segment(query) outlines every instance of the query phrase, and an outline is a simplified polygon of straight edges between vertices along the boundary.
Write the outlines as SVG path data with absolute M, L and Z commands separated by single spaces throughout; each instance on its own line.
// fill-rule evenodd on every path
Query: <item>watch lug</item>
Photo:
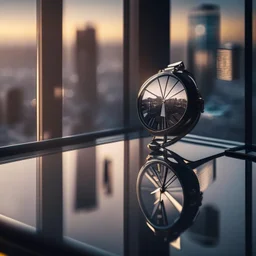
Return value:
M 184 61 L 178 61 L 180 62 L 176 62 L 168 65 L 168 66 L 165 70 L 177 71 L 181 71 L 185 70 L 185 66 L 183 62 Z

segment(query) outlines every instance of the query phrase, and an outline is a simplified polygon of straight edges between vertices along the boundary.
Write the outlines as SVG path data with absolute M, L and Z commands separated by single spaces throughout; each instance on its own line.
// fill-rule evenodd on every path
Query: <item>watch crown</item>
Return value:
M 176 62 L 168 65 L 168 67 L 164 70 L 182 71 L 185 69 L 185 65 L 184 65 L 183 61 L 178 61 L 180 62 Z

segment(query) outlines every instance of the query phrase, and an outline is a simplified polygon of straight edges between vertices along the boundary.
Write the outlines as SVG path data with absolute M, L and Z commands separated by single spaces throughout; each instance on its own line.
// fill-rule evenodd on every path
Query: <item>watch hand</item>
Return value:
M 152 184 L 157 188 L 162 187 L 160 186 L 159 186 L 155 180 L 147 173 L 145 175 Z
M 161 111 L 160 117 L 161 115 L 161 117 L 165 117 L 166 116 L 165 109 L 165 102 L 163 102 L 162 104 Z
M 174 173 L 173 176 L 165 183 L 164 188 L 167 189 L 167 187 L 171 184 L 172 184 L 173 181 L 177 179 L 177 177 Z M 173 178 L 174 178 L 174 179 L 173 180 Z M 170 182 L 172 183 L 169 183 Z
M 179 81 L 176 81 L 176 82 L 173 86 L 169 91 L 165 97 L 165 100 L 167 98 L 170 93 Z
M 159 79 L 160 78 L 157 78 L 160 89 L 162 98 L 164 98 L 163 92 L 161 86 Z
M 161 188 L 158 188 L 156 189 L 149 194 L 154 194 L 158 192 Z
M 165 191 L 164 194 L 168 199 L 174 206 L 180 213 L 182 210 L 182 206 L 171 194 L 167 191 Z
M 165 173 L 164 180 L 162 188 L 165 188 L 166 179 L 167 179 L 168 170 L 166 166 L 165 167 Z
M 183 89 L 178 92 L 174 94 L 170 97 L 169 98 L 169 99 L 175 96 L 185 90 L 186 89 Z
M 150 93 L 156 97 L 158 98 L 160 97 L 150 91 L 146 89 L 145 90 L 149 93 Z
M 161 199 L 161 210 L 162 214 L 163 222 L 164 225 L 168 225 L 168 221 L 165 208 L 164 203 L 163 199 L 162 201 Z
M 157 174 L 157 170 L 156 170 L 152 167 L 150 167 L 150 169 L 156 176 L 159 181 L 160 185 L 162 186 L 161 178 L 160 177 L 158 173 Z
M 154 203 L 154 205 L 158 203 L 159 201 L 160 203 L 160 199 L 158 198 Z
M 151 219 L 153 219 L 153 218 L 156 213 L 160 203 L 159 201 L 158 204 L 155 204 L 154 208 L 151 215 Z
M 164 99 L 165 97 L 167 86 L 169 79 L 170 76 L 168 76 L 165 87 L 164 94 Z

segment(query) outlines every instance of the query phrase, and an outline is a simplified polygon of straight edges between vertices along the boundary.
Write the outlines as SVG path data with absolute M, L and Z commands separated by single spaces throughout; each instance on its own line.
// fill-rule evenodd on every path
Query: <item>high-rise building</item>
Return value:
M 241 78 L 240 77 L 240 68 L 241 64 L 240 57 L 241 48 L 240 45 L 233 43 L 227 43 L 218 49 L 217 58 L 217 78 L 221 80 L 230 81 Z
M 217 50 L 219 46 L 220 40 L 220 9 L 218 5 L 210 4 L 203 4 L 191 10 L 189 16 L 189 27 L 188 50 L 188 70 L 194 75 L 200 91 L 205 100 L 209 97 L 214 86 L 216 81 L 216 66 Z
M 97 53 L 96 30 L 91 26 L 87 25 L 85 29 L 81 30 L 77 30 L 76 37 L 75 57 L 76 65 L 76 70 L 78 77 L 77 99 L 80 106 L 80 110 L 79 117 L 80 121 L 76 132 L 83 132 L 92 131 L 94 127 L 94 121 L 97 114 Z
M 77 156 L 76 183 L 75 206 L 75 210 L 91 210 L 97 208 L 97 197 L 96 174 L 96 147 L 88 147 L 90 148 L 81 149 L 77 151 Z
M 8 90 L 6 97 L 6 123 L 9 125 L 13 125 L 18 123 L 22 121 L 23 119 L 23 97 L 23 89 L 21 88 L 10 88 L 12 89 Z

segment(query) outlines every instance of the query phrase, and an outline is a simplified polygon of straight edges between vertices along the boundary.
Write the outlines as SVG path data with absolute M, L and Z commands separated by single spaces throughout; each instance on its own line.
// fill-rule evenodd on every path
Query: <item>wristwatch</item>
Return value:
M 201 112 L 203 112 L 204 106 L 204 101 L 199 92 L 193 75 L 186 70 L 182 61 L 168 65 L 166 69 L 161 70 L 156 74 L 149 78 L 142 86 L 138 94 L 137 103 L 138 116 L 144 127 L 154 136 L 171 136 L 181 138 L 191 131 L 199 120 Z

